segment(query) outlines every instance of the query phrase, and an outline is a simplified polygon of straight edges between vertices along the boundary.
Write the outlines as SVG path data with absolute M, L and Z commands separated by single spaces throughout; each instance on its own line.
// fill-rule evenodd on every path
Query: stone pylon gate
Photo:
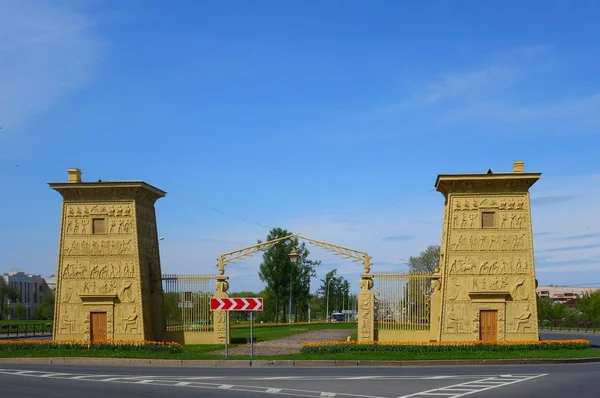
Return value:
M 51 183 L 50 187 L 61 194 L 63 198 L 59 248 L 53 338 L 59 340 L 99 341 L 110 340 L 162 340 L 164 331 L 164 317 L 161 281 L 161 269 L 154 202 L 165 196 L 165 192 L 142 181 L 82 182 L 80 169 L 68 169 L 68 183 Z
M 484 174 L 470 174 L 438 175 L 435 188 L 445 196 L 443 230 L 441 243 L 440 266 L 442 277 L 442 310 L 438 340 L 539 340 L 538 330 L 530 198 L 528 189 L 540 179 L 541 173 L 524 173 L 524 162 L 518 161 L 513 164 L 513 173 L 495 173 L 490 170 Z

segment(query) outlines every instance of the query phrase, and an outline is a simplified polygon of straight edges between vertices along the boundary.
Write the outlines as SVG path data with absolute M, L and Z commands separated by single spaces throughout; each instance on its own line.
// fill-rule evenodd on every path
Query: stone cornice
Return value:
M 142 203 L 153 204 L 159 199 L 165 196 L 166 192 L 144 182 L 140 181 L 133 181 L 131 182 L 92 182 L 70 183 L 49 183 L 49 187 L 60 193 L 65 201 L 83 202 L 108 200 L 113 201 L 117 200 L 134 201 Z
M 440 192 L 445 196 L 451 193 L 488 193 L 493 192 L 502 193 L 500 192 L 508 193 L 515 192 L 526 193 L 533 184 L 541 177 L 541 173 L 500 173 L 496 174 L 454 174 L 438 175 L 435 185 L 436 190 Z

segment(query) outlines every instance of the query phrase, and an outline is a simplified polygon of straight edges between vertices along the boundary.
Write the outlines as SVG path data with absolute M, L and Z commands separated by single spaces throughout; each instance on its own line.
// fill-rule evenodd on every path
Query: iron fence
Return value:
M 375 326 L 377 330 L 403 331 L 430 330 L 430 300 L 432 292 L 431 286 L 432 274 L 419 273 L 389 274 L 382 274 L 374 274 L 374 286 L 373 291 L 375 295 Z
M 162 276 L 166 325 L 166 331 L 195 331 L 204 332 L 213 330 L 212 313 L 210 309 L 210 298 L 214 296 L 214 282 L 216 279 L 216 275 L 188 275 L 166 274 Z
M 53 325 L 50 321 L 46 323 L 4 323 L 0 324 L 0 337 L 17 337 L 40 336 L 52 336 L 52 331 Z

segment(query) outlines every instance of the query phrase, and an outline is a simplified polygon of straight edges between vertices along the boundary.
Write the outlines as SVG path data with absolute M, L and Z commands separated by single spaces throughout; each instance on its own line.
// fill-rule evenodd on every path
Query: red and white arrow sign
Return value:
M 211 311 L 263 311 L 263 298 L 210 298 L 210 305 Z

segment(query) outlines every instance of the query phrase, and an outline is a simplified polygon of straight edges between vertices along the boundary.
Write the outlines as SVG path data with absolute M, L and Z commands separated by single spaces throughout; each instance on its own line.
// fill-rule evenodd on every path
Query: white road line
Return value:
M 145 380 L 141 380 L 134 383 L 138 384 L 146 384 L 151 383 L 155 380 L 151 380 L 147 379 Z
M 335 393 L 321 392 L 320 397 L 335 397 L 336 394 Z
M 276 394 L 280 392 L 281 392 L 282 389 L 280 388 L 268 388 L 265 392 L 267 393 L 271 393 Z
M 62 376 L 69 375 L 68 373 L 49 373 L 41 375 L 38 377 L 50 378 L 58 376 Z
M 496 377 L 490 377 L 479 380 L 428 390 L 402 396 L 397 398 L 404 398 L 424 396 L 443 395 L 449 398 L 457 398 L 489 390 L 514 384 L 534 379 L 540 377 L 547 376 L 547 374 L 537 374 L 523 377 L 515 380 L 514 375 L 510 375 L 510 378 L 506 378 L 506 381 L 502 376 Z M 454 388 L 458 389 L 463 387 L 470 388 L 475 387 L 476 389 L 455 393 L 448 391 Z
M 220 389 L 230 389 L 234 387 L 233 385 L 227 385 L 223 384 L 225 385 L 221 385 L 217 388 Z
M 190 382 L 179 382 L 175 384 L 175 386 L 182 387 L 187 386 L 191 384 Z

